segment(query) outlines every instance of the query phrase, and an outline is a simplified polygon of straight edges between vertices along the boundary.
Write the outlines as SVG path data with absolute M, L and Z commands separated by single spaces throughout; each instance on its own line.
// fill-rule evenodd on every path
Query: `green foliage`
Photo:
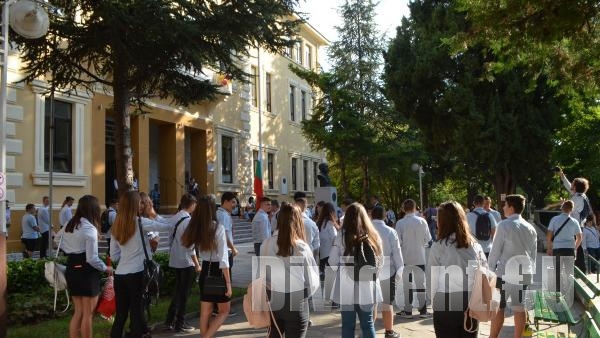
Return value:
M 7 293 L 11 294 L 16 293 L 34 293 L 39 291 L 40 287 L 48 285 L 48 284 L 44 276 L 44 264 L 47 260 L 26 259 L 19 261 L 14 261 L 8 262 L 7 284 Z
M 411 11 L 410 19 L 404 18 L 386 54 L 385 78 L 388 95 L 394 101 L 397 111 L 419 127 L 425 148 L 430 155 L 434 166 L 447 171 L 444 176 L 437 178 L 441 181 L 450 177 L 471 183 L 467 195 L 483 190 L 487 183 L 493 184 L 497 195 L 514 192 L 518 183 L 533 198 L 540 201 L 548 192 L 548 184 L 552 174 L 549 170 L 553 136 L 560 124 L 559 116 L 565 112 L 565 107 L 543 78 L 532 78 L 520 69 L 515 69 L 496 75 L 494 79 L 487 78 L 487 65 L 496 58 L 485 45 L 475 45 L 453 56 L 443 41 L 469 29 L 470 25 L 463 13 L 458 12 L 451 1 L 425 1 L 412 1 L 409 6 Z

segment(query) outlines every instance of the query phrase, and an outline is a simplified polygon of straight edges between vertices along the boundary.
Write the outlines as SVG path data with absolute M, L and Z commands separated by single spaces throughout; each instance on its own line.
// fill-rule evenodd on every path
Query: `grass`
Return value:
M 33 337 L 56 338 L 63 338 L 68 336 L 68 328 L 71 315 L 46 321 L 37 324 L 14 327 L 8 326 L 8 338 L 29 338 Z M 155 323 L 164 321 L 170 302 L 170 297 L 164 297 L 159 300 L 157 304 L 151 307 L 149 323 Z M 93 338 L 102 338 L 109 337 L 112 321 L 102 319 L 99 315 L 95 315 L 93 322 Z M 193 291 L 188 299 L 186 310 L 187 313 L 198 312 L 200 303 L 199 292 Z M 246 289 L 240 288 L 233 288 L 233 299 L 245 295 Z

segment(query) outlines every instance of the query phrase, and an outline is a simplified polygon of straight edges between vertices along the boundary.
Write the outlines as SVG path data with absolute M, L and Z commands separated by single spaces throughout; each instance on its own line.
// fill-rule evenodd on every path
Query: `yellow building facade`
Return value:
M 324 153 L 312 151 L 301 131 L 301 121 L 311 117 L 315 94 L 308 84 L 288 69 L 290 63 L 313 69 L 318 67 L 319 53 L 328 41 L 309 24 L 302 24 L 297 44 L 282 55 L 275 55 L 254 49 L 245 61 L 246 72 L 256 75 L 249 83 L 225 81 L 217 74 L 208 73 L 225 94 L 210 102 L 186 107 L 176 107 L 167 102 L 147 102 L 149 113 L 132 117 L 133 166 L 140 191 L 150 191 L 157 183 L 161 193 L 160 213 L 175 212 L 180 197 L 186 190 L 190 178 L 196 179 L 200 193 L 219 196 L 226 191 L 237 192 L 242 204 L 252 195 L 254 166 L 259 156 L 259 132 L 262 140 L 263 186 L 267 196 L 281 200 L 290 200 L 295 191 L 305 191 L 311 197 L 317 185 L 316 168 L 324 158 Z M 42 197 L 50 194 L 49 170 L 50 156 L 50 104 L 54 105 L 55 117 L 54 162 L 52 190 L 53 225 L 58 226 L 58 212 L 65 196 L 73 196 L 76 200 L 86 194 L 96 195 L 103 204 L 115 196 L 114 125 L 111 112 L 112 97 L 110 93 L 98 92 L 93 93 L 57 92 L 53 101 L 48 96 L 48 84 L 42 80 L 26 84 L 16 82 L 22 77 L 18 55 L 13 52 L 10 57 L 7 120 L 7 198 L 10 202 L 11 219 L 7 244 L 8 252 L 22 251 L 20 222 L 27 202 L 41 207 Z

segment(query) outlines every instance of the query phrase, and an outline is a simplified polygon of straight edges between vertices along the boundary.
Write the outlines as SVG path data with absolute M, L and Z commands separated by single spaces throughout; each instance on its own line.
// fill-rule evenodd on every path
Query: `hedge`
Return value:
M 60 310 L 65 308 L 66 302 L 65 292 L 60 290 L 59 294 L 57 308 L 59 312 L 55 314 L 53 308 L 54 290 L 45 279 L 44 272 L 44 264 L 47 260 L 27 259 L 22 259 L 24 260 L 8 262 L 8 273 L 7 277 L 8 281 L 7 291 L 8 295 L 8 321 L 14 325 L 30 324 L 53 318 L 70 315 L 72 311 L 69 311 L 65 314 L 61 314 Z M 153 258 L 160 264 L 162 272 L 160 295 L 171 295 L 173 291 L 175 278 L 173 270 L 168 267 L 169 257 L 167 253 L 156 253 Z M 64 257 L 58 259 L 64 261 Z

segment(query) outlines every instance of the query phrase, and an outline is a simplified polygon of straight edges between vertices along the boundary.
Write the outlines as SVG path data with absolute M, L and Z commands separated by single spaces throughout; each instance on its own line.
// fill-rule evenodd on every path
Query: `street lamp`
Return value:
M 413 163 L 411 167 L 411 168 L 413 171 L 418 172 L 419 184 L 420 208 L 421 206 L 422 210 L 424 208 L 423 203 L 423 199 L 422 180 L 422 175 L 424 175 L 424 172 L 421 165 L 416 163 Z

